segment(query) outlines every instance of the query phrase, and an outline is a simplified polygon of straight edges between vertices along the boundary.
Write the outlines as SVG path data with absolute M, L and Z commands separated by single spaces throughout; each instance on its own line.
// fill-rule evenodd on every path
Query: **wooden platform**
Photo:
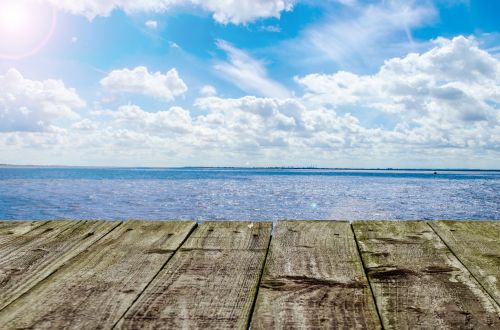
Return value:
M 0 222 L 0 329 L 229 329 L 394 329 L 500 329 L 500 221 L 453 222 L 389 221 L 340 222 L 336 221 L 279 221 L 273 230 L 272 222 L 208 222 L 198 225 L 193 222 L 151 221 L 107 222 L 88 221 Z

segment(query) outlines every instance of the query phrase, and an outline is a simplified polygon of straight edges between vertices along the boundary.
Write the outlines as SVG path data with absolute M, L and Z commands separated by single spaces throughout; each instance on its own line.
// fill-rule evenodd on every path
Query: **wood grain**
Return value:
M 127 313 L 116 328 L 127 329 L 151 329 L 155 328 L 180 329 L 247 329 L 248 323 L 267 249 L 271 231 L 271 223 L 227 222 L 208 222 L 199 226 Z
M 0 246 L 0 310 L 59 268 L 66 262 L 87 248 L 115 227 L 118 223 L 90 221 L 52 221 L 31 229 L 32 225 L 28 224 L 11 229 L 25 234 L 20 235 L 14 234 L 14 239 Z
M 132 221 L 119 226 L 84 252 L 75 257 L 66 265 L 0 312 L 0 328 L 6 329 L 17 328 L 58 329 L 110 329 L 120 318 L 168 260 L 196 224 L 192 222 L 176 222 Z
M 25 234 L 33 229 L 38 227 L 47 223 L 46 221 L 0 221 L 0 249 L 3 244 L 6 244 L 20 236 Z
M 500 305 L 500 221 L 434 221 L 429 223 L 438 234 L 457 257 L 468 269 L 496 301 Z
M 277 224 L 272 241 L 259 291 L 255 310 L 252 320 L 252 329 L 339 329 L 343 328 L 356 329 L 380 329 L 380 323 L 367 279 L 364 272 L 350 224 L 346 222 L 330 221 L 282 221 Z
M 384 328 L 389 329 L 500 329 L 500 308 L 460 262 L 450 251 L 427 223 L 411 221 L 367 221 L 365 222 L 355 222 L 353 226 L 372 287 Z

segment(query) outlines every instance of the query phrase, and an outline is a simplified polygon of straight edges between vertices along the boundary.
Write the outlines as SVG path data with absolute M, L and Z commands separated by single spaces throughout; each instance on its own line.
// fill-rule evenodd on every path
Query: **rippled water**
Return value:
M 319 219 L 500 219 L 500 172 L 440 172 L 436 174 L 429 171 L 361 171 L 264 169 L 127 169 L 85 168 L 25 168 L 1 167 L 0 172 L 0 219 L 153 219 L 238 220 Z

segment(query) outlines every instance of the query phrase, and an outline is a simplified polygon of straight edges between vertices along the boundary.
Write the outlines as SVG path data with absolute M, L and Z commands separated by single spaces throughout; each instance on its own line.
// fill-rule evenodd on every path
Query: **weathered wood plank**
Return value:
M 6 329 L 17 328 L 58 329 L 87 329 L 112 328 L 133 302 L 168 260 L 196 224 L 192 222 L 133 221 L 124 223 L 116 228 L 86 251 L 73 258 L 70 262 L 0 312 L 0 328 Z
M 188 240 L 174 256 L 118 324 L 117 328 L 130 329 L 150 329 L 155 328 L 178 329 L 246 329 L 250 315 L 266 253 L 270 237 L 271 223 L 227 222 L 207 222 L 197 228 Z
M 494 299 L 500 305 L 500 221 L 434 221 L 429 223 L 438 234 L 458 258 L 476 278 Z
M 14 239 L 0 246 L 0 310 L 56 270 L 73 257 L 87 248 L 117 225 L 118 223 L 90 221 L 52 221 L 28 231 L 21 235 L 15 235 Z M 30 225 L 20 227 L 20 232 L 28 230 Z
M 353 223 L 353 226 L 361 253 L 374 294 L 384 328 L 391 329 L 500 329 L 500 308 L 482 288 L 469 272 L 451 252 L 426 222 L 404 221 L 366 221 Z
M 6 220 L 0 220 L 0 235 L 6 235 L 10 234 L 11 235 L 14 233 L 25 233 L 34 228 L 48 222 L 49 221 L 24 221 L 18 220 L 14 221 Z
M 38 227 L 47 223 L 46 221 L 0 221 L 0 246 L 9 242 L 13 240 L 19 236 L 23 235 L 32 230 Z
M 350 224 L 346 222 L 330 221 L 282 221 L 278 223 L 271 243 L 252 321 L 252 329 L 339 329 L 343 328 L 356 329 L 380 329 L 380 322 L 369 285 L 364 272 Z

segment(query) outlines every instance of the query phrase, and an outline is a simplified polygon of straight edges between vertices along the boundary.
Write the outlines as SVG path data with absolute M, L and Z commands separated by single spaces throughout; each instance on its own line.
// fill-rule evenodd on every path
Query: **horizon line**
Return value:
M 0 164 L 0 168 L 16 167 L 33 168 L 81 168 L 96 169 L 100 168 L 111 169 L 277 169 L 300 170 L 330 170 L 375 171 L 456 171 L 488 171 L 493 172 L 500 171 L 500 169 L 476 168 L 450 168 L 428 167 L 417 168 L 407 167 L 330 167 L 308 166 L 131 166 L 91 165 L 58 165 L 54 164 L 50 165 L 24 164 Z

